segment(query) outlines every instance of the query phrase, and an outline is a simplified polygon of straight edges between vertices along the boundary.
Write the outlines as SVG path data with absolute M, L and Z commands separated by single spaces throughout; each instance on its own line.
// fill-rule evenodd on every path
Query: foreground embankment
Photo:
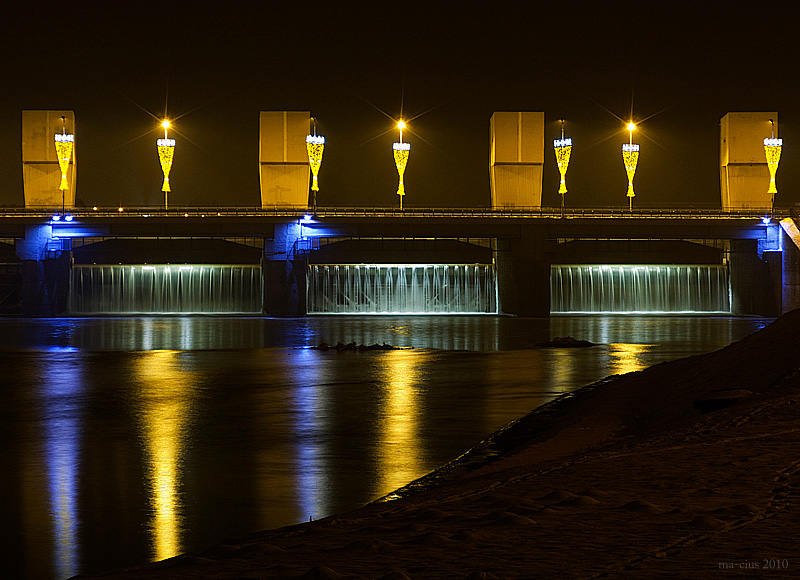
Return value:
M 641 372 L 607 379 L 548 405 L 507 426 L 460 459 L 397 494 L 397 498 L 326 519 L 234 539 L 209 549 L 158 563 L 98 576 L 108 579 L 350 578 L 354 579 L 605 578 L 679 578 L 798 577 L 800 566 L 796 529 L 800 489 L 800 313 L 795 310 L 758 333 L 716 352 L 658 365 Z

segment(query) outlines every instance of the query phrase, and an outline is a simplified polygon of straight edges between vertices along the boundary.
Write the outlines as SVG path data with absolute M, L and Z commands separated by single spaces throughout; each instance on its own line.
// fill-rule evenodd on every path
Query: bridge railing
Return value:
M 276 217 L 300 219 L 307 215 L 314 218 L 357 217 L 444 218 L 452 217 L 491 218 L 556 218 L 561 219 L 590 218 L 622 218 L 645 219 L 649 218 L 698 219 L 786 217 L 791 214 L 797 216 L 796 208 L 755 208 L 743 210 L 724 210 L 717 208 L 693 208 L 679 209 L 637 208 L 631 209 L 620 207 L 563 209 L 559 208 L 539 207 L 505 209 L 479 208 L 411 208 L 363 207 L 319 207 L 315 210 L 300 208 L 224 207 L 173 207 L 168 209 L 153 207 L 113 207 L 73 208 L 63 210 L 59 207 L 42 206 L 38 207 L 0 207 L 0 218 L 26 217 L 47 219 L 65 214 L 77 217 L 139 217 L 200 217 L 204 218 L 223 217 Z

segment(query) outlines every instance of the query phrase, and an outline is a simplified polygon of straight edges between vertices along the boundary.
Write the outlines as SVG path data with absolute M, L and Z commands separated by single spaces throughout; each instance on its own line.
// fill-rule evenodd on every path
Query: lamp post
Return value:
M 314 131 L 313 135 L 307 135 L 306 142 L 310 167 L 312 174 L 312 184 L 311 186 L 314 212 L 316 211 L 317 203 L 317 192 L 319 191 L 318 180 L 318 175 L 322 159 L 325 141 L 324 136 L 317 136 L 316 131 L 316 121 L 312 119 L 314 123 Z
M 781 154 L 782 146 L 782 139 L 775 138 L 774 133 L 774 120 L 770 118 L 771 128 L 771 138 L 764 138 L 764 146 L 770 177 L 770 181 L 767 193 L 771 194 L 771 211 L 774 211 L 774 201 L 777 191 L 775 179 Z
M 627 196 L 629 199 L 629 210 L 632 211 L 632 200 L 635 195 L 633 187 L 633 180 L 638 162 L 639 152 L 639 145 L 632 142 L 632 132 L 636 129 L 636 125 L 632 121 L 626 126 L 629 133 L 629 144 L 622 144 L 622 152 L 623 160 L 628 180 Z
M 167 131 L 171 125 L 169 121 L 165 119 L 161 125 L 164 129 L 164 139 L 157 139 L 157 145 L 158 155 L 164 177 L 162 188 L 164 195 L 164 207 L 168 210 L 168 194 L 171 190 L 169 182 L 169 174 L 172 166 L 175 144 L 175 139 L 168 139 Z
M 61 171 L 61 179 L 59 188 L 62 194 L 62 215 L 65 211 L 65 192 L 68 188 L 67 174 L 74 147 L 74 134 L 66 134 L 66 121 L 65 116 L 62 116 L 62 134 L 55 134 L 55 146 L 59 167 Z
M 403 210 L 403 198 L 405 194 L 403 179 L 404 172 L 407 164 L 410 151 L 410 144 L 402 141 L 402 133 L 406 126 L 405 122 L 400 120 L 397 125 L 399 132 L 399 142 L 393 143 L 393 154 L 396 166 L 399 176 L 399 184 L 397 194 L 400 198 L 400 210 Z
M 561 197 L 561 203 L 562 217 L 564 213 L 566 188 L 565 179 L 566 174 L 571 154 L 572 144 L 571 138 L 565 138 L 564 133 L 564 121 L 562 118 L 561 123 L 561 139 L 554 140 L 554 148 L 559 172 L 561 177 L 560 186 L 558 192 Z

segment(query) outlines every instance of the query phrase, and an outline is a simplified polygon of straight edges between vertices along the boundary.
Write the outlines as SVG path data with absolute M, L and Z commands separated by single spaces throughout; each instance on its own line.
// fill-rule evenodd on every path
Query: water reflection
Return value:
M 611 374 L 623 374 L 643 370 L 652 364 L 652 361 L 648 361 L 648 355 L 655 345 L 645 344 L 615 343 L 610 343 L 608 347 L 609 362 L 607 367 Z
M 325 451 L 325 443 L 329 434 L 328 408 L 329 404 L 328 395 L 320 380 L 321 367 L 314 351 L 302 348 L 297 353 L 293 363 L 297 383 L 290 394 L 294 403 L 295 420 L 292 425 L 295 435 L 296 469 L 296 497 L 302 517 L 320 518 L 331 514 L 330 497 L 330 487 L 327 483 L 329 467 Z
M 57 356 L 47 361 L 42 368 L 40 394 L 42 402 L 43 443 L 43 457 L 46 468 L 48 495 L 54 545 L 53 567 L 58 578 L 66 578 L 80 572 L 79 527 L 78 500 L 79 496 L 79 479 L 81 456 L 81 442 L 83 431 L 83 396 L 84 383 L 80 366 L 71 359 Z
M 151 513 L 148 528 L 151 538 L 151 555 L 153 560 L 161 560 L 175 556 L 182 551 L 182 541 L 184 508 L 181 487 L 183 472 L 183 454 L 193 409 L 193 404 L 196 394 L 192 374 L 180 368 L 180 353 L 175 351 L 156 351 L 143 354 L 134 360 L 135 379 L 137 383 L 137 413 L 141 428 L 141 434 L 146 462 L 146 473 Z
M 420 475 L 422 458 L 419 442 L 419 426 L 421 377 L 418 367 L 418 353 L 405 350 L 385 351 L 380 359 L 381 371 L 381 402 L 379 410 L 377 441 L 377 470 L 375 486 L 378 495 L 402 486 Z

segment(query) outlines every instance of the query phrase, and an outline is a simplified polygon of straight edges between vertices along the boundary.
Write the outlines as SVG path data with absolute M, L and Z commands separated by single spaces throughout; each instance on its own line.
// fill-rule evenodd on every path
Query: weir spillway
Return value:
M 730 313 L 730 288 L 727 267 L 718 265 L 552 265 L 551 270 L 551 313 Z
M 529 210 L 416 210 L 320 208 L 312 215 L 297 209 L 215 209 L 160 210 L 153 208 L 90 211 L 73 208 L 72 222 L 54 221 L 47 211 L 15 210 L 0 216 L 0 238 L 10 241 L 0 285 L 1 308 L 24 315 L 115 313 L 263 313 L 268 315 L 418 313 L 443 314 L 510 314 L 520 316 L 546 316 L 553 312 L 688 312 L 774 315 L 800 305 L 800 263 L 794 243 L 786 237 L 776 216 L 765 220 L 762 213 L 688 210 Z M 248 275 L 230 273 L 240 265 Z M 472 250 L 446 246 L 448 241 Z

